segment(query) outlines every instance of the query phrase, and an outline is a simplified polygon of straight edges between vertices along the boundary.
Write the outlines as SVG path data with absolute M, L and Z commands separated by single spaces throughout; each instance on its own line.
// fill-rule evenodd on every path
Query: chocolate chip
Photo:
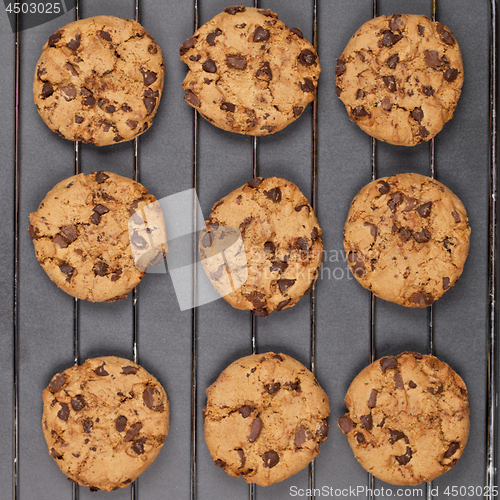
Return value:
M 443 62 L 439 57 L 439 55 L 438 51 L 432 50 L 426 50 L 424 53 L 424 57 L 426 65 L 430 67 L 438 67 L 442 66 Z
M 95 178 L 96 182 L 99 184 L 101 184 L 105 182 L 109 177 L 105 172 L 101 171 L 100 171 L 96 173 Z M 73 226 L 69 226 L 67 227 L 71 227 Z
M 246 458 L 245 460 L 245 455 L 242 449 L 238 449 L 235 451 L 237 451 L 240 461 L 240 465 L 239 469 L 243 468 L 245 464 Z
M 152 97 L 146 97 L 142 99 L 147 112 L 147 115 L 150 115 L 153 111 L 156 105 L 156 98 Z
M 316 88 L 314 82 L 308 78 L 305 78 L 303 83 L 299 84 L 301 85 L 301 90 L 306 93 L 310 93 L 314 92 Z
M 278 304 L 276 308 L 276 311 L 280 311 L 284 308 L 291 302 L 291 298 L 288 299 L 283 301 Z
M 394 376 L 394 380 L 396 389 L 404 389 L 404 384 L 403 379 L 401 373 L 397 372 L 396 372 Z
M 66 379 L 64 375 L 59 374 L 55 376 L 54 376 L 50 383 L 48 387 L 50 391 L 55 392 L 59 392 L 66 382 Z
M 240 406 L 239 413 L 243 416 L 241 417 L 246 418 L 251 415 L 252 411 L 252 409 L 249 405 L 245 405 L 241 407 Z
M 66 422 L 69 416 L 69 408 L 67 404 L 65 403 L 59 403 L 61 407 L 57 415 L 58 418 Z
M 425 27 L 421 25 L 417 25 L 417 28 L 420 36 L 424 36 L 425 31 Z
M 382 44 L 387 47 L 390 47 L 397 43 L 402 37 L 402 35 L 398 35 L 389 30 L 384 30 L 382 40 Z
M 236 106 L 234 104 L 227 102 L 225 102 L 221 104 L 220 109 L 224 111 L 228 111 L 232 113 L 235 111 Z
M 268 40 L 270 36 L 270 32 L 261 26 L 257 26 L 257 27 L 253 35 L 253 42 L 263 42 Z
M 62 455 L 53 448 L 52 447 L 50 454 L 53 458 L 58 459 L 64 458 L 63 457 L 63 455 Z
M 98 376 L 106 376 L 110 374 L 104 369 L 105 362 L 103 362 L 103 364 L 96 368 L 94 371 Z
M 408 464 L 412 457 L 412 452 L 410 447 L 408 447 L 407 446 L 405 455 L 395 457 L 398 462 L 402 465 L 404 465 Z
M 188 90 L 185 94 L 184 96 L 184 100 L 190 104 L 195 107 L 200 107 L 201 103 L 200 99 L 192 91 Z
M 126 121 L 127 126 L 129 126 L 129 128 L 133 130 L 138 126 L 138 122 L 134 120 L 130 120 L 130 119 Z
M 268 393 L 271 395 L 279 391 L 281 387 L 281 384 L 278 382 L 275 383 L 267 384 L 266 383 L 265 387 Z
M 365 92 L 360 89 L 359 88 L 356 95 L 356 99 L 361 99 L 365 97 Z
M 358 106 L 355 108 L 351 108 L 351 114 L 354 118 L 371 117 L 370 112 L 369 114 L 363 106 Z
M 118 416 L 115 420 L 115 427 L 118 432 L 122 432 L 125 430 L 127 423 L 127 418 L 124 416 Z
M 305 66 L 309 66 L 313 65 L 316 60 L 317 55 L 308 49 L 304 49 L 300 54 L 298 59 L 301 64 Z
M 144 71 L 143 73 L 142 71 L 144 86 L 149 86 L 154 83 L 157 79 L 157 73 L 156 73 L 152 71 Z
M 443 290 L 446 290 L 450 288 L 450 278 L 448 277 L 444 277 L 443 280 Z
M 80 116 L 76 115 L 75 116 L 75 123 L 80 124 L 84 122 L 84 118 Z
M 451 442 L 447 450 L 444 455 L 444 458 L 449 458 L 454 455 L 456 451 L 460 448 L 460 446 L 459 442 Z
M 323 419 L 316 431 L 316 435 L 319 439 L 319 442 L 322 443 L 325 441 L 328 435 L 329 431 L 329 425 L 327 420 Z
M 458 70 L 454 68 L 449 68 L 444 72 L 443 76 L 446 81 L 451 83 L 451 82 L 455 81 L 458 75 Z
M 60 246 L 60 248 L 66 248 L 68 247 L 68 243 L 64 237 L 60 234 L 58 234 L 52 238 L 52 242 Z
M 422 243 L 428 242 L 431 237 L 431 233 L 430 232 L 427 228 L 422 228 L 424 229 L 420 232 L 413 232 L 413 237 L 417 242 Z
M 206 72 L 211 73 L 216 73 L 217 69 L 216 63 L 211 59 L 207 59 L 202 65 L 202 69 Z
M 381 106 L 385 111 L 389 111 L 392 109 L 392 105 L 391 101 L 388 97 L 384 97 L 381 102 Z
M 103 39 L 107 41 L 112 41 L 112 39 L 110 33 L 103 30 L 102 30 L 98 32 L 99 36 Z
M 355 434 L 355 436 L 358 443 L 361 444 L 365 443 L 365 438 L 363 434 L 359 432 Z
M 195 46 L 197 42 L 197 37 L 191 37 L 181 44 L 179 51 L 180 55 L 184 55 L 187 51 Z
M 276 249 L 274 243 L 269 241 L 264 244 L 264 252 L 266 253 L 270 253 L 274 254 Z
M 353 274 L 358 278 L 362 278 L 365 273 L 365 269 L 364 260 L 358 254 L 358 252 L 351 251 L 348 255 L 348 260 Z
M 307 441 L 311 439 L 312 439 L 312 435 L 304 426 L 300 426 L 297 430 L 295 434 L 294 443 L 297 448 L 302 448 L 302 445 Z
M 137 422 L 130 426 L 130 427 L 127 432 L 123 438 L 125 442 L 129 442 L 133 440 L 139 433 L 143 426 L 141 422 Z
M 340 76 L 346 71 L 346 67 L 345 63 L 341 58 L 337 59 L 336 67 L 335 71 L 336 77 Z
M 84 433 L 88 434 L 90 433 L 93 426 L 93 424 L 92 420 L 88 419 L 84 419 L 82 423 Z
M 396 81 L 394 76 L 383 76 L 382 78 L 384 83 L 389 91 L 390 92 L 396 92 L 397 88 L 396 85 Z
M 434 89 L 432 87 L 428 86 L 423 86 L 422 88 L 422 92 L 427 96 L 432 96 L 434 93 Z
M 93 208 L 93 211 L 101 216 L 109 212 L 109 209 L 103 205 L 99 204 Z
M 252 221 L 253 219 L 252 217 L 248 217 L 239 225 L 239 229 L 242 234 L 246 231 L 246 229 Z
M 122 374 L 136 374 L 137 372 L 137 368 L 133 366 L 124 366 L 126 367 L 122 367 Z
M 390 191 L 390 185 L 385 181 L 383 180 L 378 181 L 378 185 L 379 183 L 378 189 L 381 195 L 386 194 Z
M 67 275 L 67 280 L 69 281 L 73 274 L 75 269 L 72 266 L 65 264 L 61 265 L 59 267 L 60 271 Z
M 251 187 L 257 189 L 262 182 L 263 182 L 263 178 L 262 177 L 258 177 L 251 180 L 251 181 L 247 183 L 249 187 Z
M 276 203 L 280 202 L 282 198 L 282 194 L 280 188 L 278 187 L 272 189 L 268 191 L 263 191 L 263 194 L 272 201 Z
M 48 40 L 48 45 L 51 47 L 55 47 L 55 44 L 59 41 L 61 37 L 61 33 L 60 32 L 56 32 L 56 33 L 50 36 Z
M 305 252 L 306 252 L 310 249 L 309 248 L 308 240 L 304 238 L 298 238 L 296 241 L 296 248 L 297 248 Z
M 411 113 L 412 118 L 418 122 L 420 124 L 424 116 L 423 109 L 422 111 L 421 107 L 417 107 L 413 109 Z
M 277 283 L 280 291 L 282 294 L 289 288 L 294 285 L 294 284 L 296 280 L 290 279 L 279 279 Z
M 226 58 L 226 62 L 228 66 L 236 69 L 241 70 L 245 69 L 247 65 L 247 60 L 245 56 L 241 55 L 228 55 Z M 216 67 L 213 71 L 209 70 L 206 70 L 204 66 L 203 68 L 204 70 L 212 73 L 216 71 Z
M 214 461 L 215 465 L 219 468 L 223 469 L 227 465 L 223 460 L 219 459 L 218 459 Z
M 392 356 L 385 356 L 387 357 L 383 357 L 380 361 L 380 366 L 383 374 L 384 373 L 385 373 L 387 369 L 396 369 L 398 365 L 396 357 Z
M 231 15 L 234 15 L 239 12 L 244 12 L 245 10 L 245 6 L 243 5 L 239 5 L 237 6 L 233 6 L 225 8 L 225 12 Z
M 403 242 L 407 242 L 412 236 L 412 232 L 409 228 L 403 227 L 400 231 L 400 235 L 403 241 Z
M 427 202 L 416 208 L 417 212 L 421 217 L 425 218 L 429 217 L 431 212 L 432 202 Z
M 354 424 L 350 417 L 349 417 L 345 415 L 343 416 L 338 418 L 337 422 L 339 427 L 344 434 L 347 434 L 354 429 Z
M 216 30 L 208 34 L 206 38 L 207 42 L 210 46 L 215 46 L 215 41 L 216 37 L 221 35 L 223 33 L 222 32 L 218 27 Z
M 148 388 L 144 390 L 142 397 L 143 397 L 143 401 L 146 406 L 151 409 L 155 409 L 154 400 L 155 394 L 160 394 L 160 392 L 154 387 L 148 387 Z
M 428 393 L 436 395 L 442 393 L 444 388 L 443 385 L 444 384 L 439 383 L 435 386 L 427 387 L 427 389 L 426 389 Z
M 390 69 L 395 69 L 397 65 L 399 62 L 399 55 L 397 54 L 393 54 L 387 61 L 387 65 L 388 65 Z
M 144 453 L 144 444 L 146 441 L 146 439 L 145 438 L 141 438 L 134 442 L 134 443 L 131 447 L 131 448 L 136 454 L 140 455 Z
M 387 203 L 387 204 L 391 210 L 392 213 L 395 213 L 397 209 L 397 206 L 401 204 L 403 202 L 404 198 L 402 194 L 400 193 L 395 193 L 391 195 L 390 199 Z
M 286 269 L 288 267 L 288 263 L 284 262 L 274 262 L 270 269 L 272 271 L 270 272 L 278 271 L 281 273 L 283 273 Z
M 393 15 L 392 15 L 389 21 L 389 28 L 393 31 L 397 31 L 402 29 L 405 25 L 405 20 L 403 19 L 401 14 L 395 14 Z
M 446 29 L 446 28 L 442 23 L 438 22 L 436 24 L 438 34 L 439 34 L 445 43 L 449 45 L 453 45 L 455 42 L 454 38 L 450 31 Z
M 70 50 L 75 51 L 79 48 L 81 40 L 81 35 L 79 34 L 75 34 L 75 38 L 70 40 L 66 45 Z
M 42 98 L 46 98 L 52 95 L 54 91 L 52 84 L 49 82 L 45 82 L 42 87 L 41 96 Z
M 420 134 L 423 138 L 427 137 L 429 135 L 429 131 L 424 127 L 420 127 L 420 131 L 419 129 Z
M 290 28 L 290 32 L 296 35 L 300 38 L 303 39 L 304 37 L 302 31 L 297 27 L 292 27 L 294 28 Z
M 410 297 L 409 302 L 412 304 L 419 307 L 424 307 L 429 305 L 433 303 L 434 299 L 431 294 L 424 292 L 416 292 Z
M 314 227 L 312 231 L 311 232 L 311 237 L 312 241 L 315 241 L 319 236 L 319 229 L 315 227 Z
M 390 444 L 393 444 L 399 440 L 403 439 L 407 440 L 407 438 L 405 434 L 401 431 L 389 429 L 390 435 L 390 436 L 389 440 Z
M 409 387 L 412 388 L 416 388 L 417 386 L 417 385 L 414 381 L 410 380 L 408 384 Z
M 370 431 L 373 427 L 373 421 L 371 413 L 360 417 L 361 422 L 365 428 L 366 430 Z
M 266 468 L 271 468 L 277 465 L 279 461 L 279 456 L 277 452 L 275 451 L 269 451 L 265 452 L 262 458 L 263 458 L 264 466 Z
M 262 420 L 258 417 L 256 417 L 253 421 L 251 425 L 251 428 L 250 433 L 248 437 L 248 441 L 251 443 L 255 442 L 258 437 L 259 436 L 262 429 L 263 424 Z
M 265 305 L 264 298 L 265 300 L 265 295 L 259 292 L 253 291 L 247 295 L 246 298 L 255 308 L 259 308 Z
M 293 107 L 293 114 L 295 118 L 299 117 L 302 113 L 304 109 L 304 107 Z
M 265 62 L 260 69 L 258 69 L 256 73 L 256 77 L 267 81 L 271 81 L 272 79 L 272 71 L 268 62 Z
M 86 403 L 82 395 L 78 395 L 71 399 L 71 405 L 74 411 L 79 411 L 83 409 L 86 405 Z
M 451 215 L 456 223 L 460 223 L 461 221 L 460 215 L 456 211 L 452 211 Z

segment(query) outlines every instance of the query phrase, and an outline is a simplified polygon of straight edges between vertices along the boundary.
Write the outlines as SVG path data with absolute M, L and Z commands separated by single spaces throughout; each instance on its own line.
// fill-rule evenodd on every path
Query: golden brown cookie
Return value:
M 76 21 L 63 27 L 50 37 L 44 47 L 36 69 L 33 86 L 34 101 L 42 118 L 51 129 L 67 139 L 93 143 L 98 146 L 106 145 L 133 139 L 148 129 L 157 110 L 163 88 L 164 78 L 164 65 L 161 50 L 154 40 L 141 25 L 134 21 L 111 16 L 99 16 Z
M 242 358 L 234 362 L 222 372 L 216 382 L 207 389 L 207 404 L 204 410 L 205 439 L 214 463 L 232 477 L 244 477 L 246 482 L 265 486 L 282 481 L 306 467 L 319 453 L 319 445 L 325 441 L 329 428 L 327 420 L 330 410 L 328 397 L 311 372 L 300 363 L 287 355 L 269 352 Z
M 167 251 L 166 235 L 163 214 L 155 196 L 148 194 L 143 186 L 131 179 L 107 172 L 95 172 L 88 175 L 79 174 L 58 183 L 46 196 L 36 212 L 30 214 L 29 232 L 34 244 L 36 255 L 47 275 L 64 291 L 77 298 L 96 302 L 122 300 L 141 280 L 149 264 L 162 260 Z
M 258 177 L 232 192 L 214 205 L 207 226 L 210 231 L 216 230 L 221 226 L 227 226 L 238 229 L 241 233 L 245 252 L 248 277 L 242 286 L 223 297 L 236 309 L 251 310 L 254 315 L 264 317 L 273 311 L 278 311 L 296 304 L 303 295 L 309 293 L 318 276 L 321 263 L 323 246 L 321 239 L 321 230 L 311 205 L 296 185 L 284 179 L 274 177 L 266 179 Z M 204 231 L 200 241 L 200 253 L 203 260 L 213 255 L 212 238 Z M 218 269 L 205 269 L 216 289 L 221 277 L 228 271 L 225 265 Z
M 246 8 L 241 5 L 230 7 L 197 30 L 195 34 L 180 46 L 181 60 L 188 65 L 189 71 L 182 86 L 186 93 L 183 99 L 211 123 L 224 130 L 256 136 L 271 134 L 281 130 L 300 116 L 306 105 L 314 99 L 320 68 L 315 49 L 303 36 L 299 28 L 290 29 L 278 19 L 277 14 L 267 9 Z
M 169 404 L 165 391 L 159 382 L 143 368 L 129 360 L 111 356 L 86 360 L 82 365 L 69 368 L 61 374 L 56 374 L 43 392 L 43 431 L 50 454 L 64 473 L 72 480 L 81 485 L 108 491 L 128 486 L 155 460 L 168 433 L 169 423 Z
M 380 16 L 365 23 L 350 40 L 337 62 L 336 73 L 337 94 L 345 105 L 351 120 L 372 137 L 396 145 L 412 146 L 435 136 L 452 117 L 460 96 L 464 77 L 461 53 L 457 42 L 450 30 L 439 22 L 433 22 L 425 16 L 395 14 L 389 17 Z
M 461 201 L 447 188 L 436 180 L 418 174 L 408 173 L 375 180 L 363 187 L 352 202 L 344 229 L 344 246 L 351 271 L 360 283 L 380 298 L 406 306 L 423 307 L 430 305 L 455 284 L 461 274 L 468 254 L 470 235 L 467 213 Z
M 453 467 L 462 454 L 467 441 L 469 430 L 469 409 L 467 389 L 459 375 L 445 363 L 433 356 L 406 352 L 395 357 L 389 356 L 379 359 L 359 373 L 349 387 L 345 399 L 348 412 L 338 419 L 338 426 L 347 437 L 355 456 L 362 466 L 376 477 L 388 483 L 400 485 L 414 485 L 431 481 Z

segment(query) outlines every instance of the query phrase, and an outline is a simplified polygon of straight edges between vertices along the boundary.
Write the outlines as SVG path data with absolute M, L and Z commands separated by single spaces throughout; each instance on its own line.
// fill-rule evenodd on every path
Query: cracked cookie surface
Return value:
M 266 486 L 284 480 L 307 466 L 319 454 L 319 446 L 327 437 L 329 428 L 327 420 L 330 410 L 328 397 L 311 372 L 300 363 L 287 355 L 269 352 L 249 356 L 236 360 L 220 374 L 216 382 L 207 389 L 207 404 L 204 410 L 205 440 L 215 464 L 233 477 L 243 477 L 247 482 Z
M 464 77 L 461 53 L 457 42 L 449 29 L 439 22 L 433 22 L 425 16 L 395 14 L 389 17 L 381 16 L 367 22 L 352 37 L 337 62 L 336 71 L 337 94 L 345 105 L 351 120 L 372 137 L 396 145 L 413 146 L 423 141 L 430 141 L 452 117 L 460 96 Z
M 149 264 L 163 259 L 167 251 L 166 235 L 163 214 L 155 196 L 148 194 L 143 186 L 131 179 L 107 172 L 98 172 L 87 175 L 80 174 L 61 181 L 48 193 L 36 212 L 30 214 L 29 232 L 33 241 L 37 258 L 50 279 L 66 292 L 75 297 L 94 302 L 122 300 L 141 280 Z
M 274 133 L 282 129 L 299 117 L 308 103 L 314 99 L 320 67 L 315 49 L 304 37 L 299 28 L 289 29 L 274 13 L 267 9 L 246 8 L 241 5 L 228 8 L 198 29 L 194 35 L 182 44 L 180 50 L 181 60 L 188 65 L 189 71 L 183 83 L 183 88 L 186 92 L 184 100 L 215 126 L 229 131 L 256 136 Z
M 470 239 L 470 229 L 466 211 L 458 197 L 442 184 L 426 176 L 410 173 L 377 179 L 362 188 L 352 202 L 344 228 L 344 246 L 351 271 L 361 284 L 380 298 L 406 306 L 423 307 L 430 305 L 455 284 L 462 272 L 468 254 Z
M 159 104 L 164 82 L 164 65 L 161 50 L 154 40 L 141 25 L 134 21 L 111 16 L 98 16 L 74 22 L 63 27 L 50 37 L 44 47 L 36 69 L 33 86 L 34 101 L 42 118 L 50 129 L 69 140 L 81 141 L 101 146 L 131 140 L 146 131 L 151 125 Z
M 309 293 L 318 276 L 321 263 L 323 247 L 321 239 L 321 229 L 311 205 L 296 185 L 284 179 L 274 177 L 266 179 L 258 177 L 232 192 L 214 205 L 206 227 L 216 229 L 220 226 L 227 226 L 238 229 L 241 233 L 245 252 L 248 277 L 241 287 L 223 297 L 236 309 L 251 310 L 254 315 L 264 317 L 273 311 L 277 311 L 294 306 L 303 295 Z M 205 236 L 200 240 L 200 253 L 203 259 L 211 255 L 211 240 Z M 211 281 L 216 281 L 228 269 L 223 268 L 208 274 Z
M 461 377 L 445 363 L 433 356 L 406 352 L 396 356 L 387 356 L 376 361 L 360 372 L 352 382 L 345 397 L 348 412 L 338 419 L 338 426 L 346 436 L 355 456 L 362 466 L 376 477 L 390 484 L 413 485 L 431 481 L 453 467 L 461 456 L 467 441 L 469 430 L 469 406 L 467 389 Z
M 107 491 L 126 487 L 138 477 L 156 458 L 168 433 L 169 423 L 169 404 L 165 391 L 157 379 L 140 366 L 126 359 L 110 356 L 89 359 L 79 366 L 75 366 L 55 375 L 43 393 L 43 412 L 42 423 L 44 436 L 50 453 L 62 471 L 73 481 L 84 486 Z

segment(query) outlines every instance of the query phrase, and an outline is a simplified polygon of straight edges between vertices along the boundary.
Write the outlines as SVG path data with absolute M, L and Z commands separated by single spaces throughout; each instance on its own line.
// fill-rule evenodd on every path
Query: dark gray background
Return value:
M 345 438 L 336 427 L 336 418 L 345 412 L 343 398 L 352 378 L 369 362 L 370 295 L 348 275 L 342 256 L 342 229 L 351 199 L 371 179 L 371 139 L 348 120 L 343 104 L 335 97 L 335 61 L 356 29 L 372 16 L 372 0 L 319 1 L 319 55 L 322 68 L 319 89 L 318 213 L 327 258 L 317 288 L 317 377 L 331 399 L 331 432 L 316 462 L 316 487 L 342 488 L 367 485 L 367 474 L 356 461 Z M 489 35 L 489 1 L 439 0 L 437 18 L 452 29 L 462 48 L 466 79 L 455 117 L 436 138 L 436 177 L 461 197 L 469 214 L 472 231 L 470 254 L 461 279 L 434 307 L 436 355 L 451 365 L 464 379 L 470 391 L 471 427 L 469 443 L 457 466 L 433 483 L 443 499 L 445 486 L 478 486 L 484 483 L 485 471 L 488 269 Z M 74 171 L 73 144 L 55 135 L 42 122 L 32 101 L 32 78 L 42 45 L 51 34 L 75 17 L 73 13 L 21 33 L 20 153 L 19 374 L 20 449 L 19 462 L 19 498 L 26 500 L 71 499 L 71 486 L 49 455 L 41 430 L 41 393 L 53 374 L 70 366 L 73 361 L 73 299 L 53 285 L 37 262 L 27 230 L 29 213 L 35 210 L 49 189 Z M 139 287 L 139 362 L 161 380 L 171 400 L 171 431 L 157 460 L 139 479 L 138 498 L 147 500 L 188 498 L 190 485 L 191 311 L 180 312 L 169 275 L 147 275 Z M 187 69 L 178 59 L 178 46 L 193 33 L 194 10 L 192 1 L 141 0 L 141 22 L 162 47 L 166 68 L 165 89 L 153 127 L 139 139 L 139 179 L 158 199 L 192 187 L 193 111 L 183 101 L 182 81 Z M 14 38 L 3 10 L 0 14 L 0 106 L 2 113 L 0 132 L 0 206 L 2 210 L 0 249 L 6 267 L 0 275 L 1 296 L 0 379 L 0 499 L 9 498 L 12 481 L 13 282 Z M 204 390 L 230 362 L 251 352 L 251 317 L 220 300 L 198 309 L 198 499 L 245 499 L 249 489 L 243 480 L 231 478 L 215 467 L 203 441 L 201 409 L 205 402 Z M 199 199 L 205 216 L 216 201 L 251 178 L 252 139 L 220 130 L 199 118 Z M 282 176 L 297 184 L 309 198 L 311 194 L 312 111 L 310 105 L 302 117 L 283 131 L 259 140 L 259 175 Z M 132 356 L 132 296 L 114 304 L 80 303 L 80 359 L 103 355 Z M 408 350 L 427 352 L 428 312 L 376 300 L 376 357 Z M 274 350 L 288 353 L 308 366 L 310 357 L 310 301 L 305 297 L 295 307 L 258 320 L 258 351 Z M 429 144 L 407 148 L 377 144 L 377 174 L 382 176 L 405 172 L 429 173 Z M 81 145 L 81 171 L 107 170 L 131 177 L 133 173 L 133 142 L 101 148 Z M 299 0 L 260 1 L 259 7 L 273 9 L 288 26 L 299 26 L 310 41 L 312 36 L 313 3 Z M 108 14 L 134 18 L 133 0 L 82 0 L 80 17 Z M 431 15 L 431 0 L 381 0 L 377 13 L 388 15 L 397 12 Z M 292 488 L 307 488 L 307 469 L 284 482 L 257 491 L 257 499 L 288 499 Z M 227 7 L 228 0 L 200 0 L 200 25 Z M 130 499 L 130 488 L 108 493 L 80 489 L 80 499 Z M 395 497 L 397 488 L 375 481 L 376 487 L 390 488 Z

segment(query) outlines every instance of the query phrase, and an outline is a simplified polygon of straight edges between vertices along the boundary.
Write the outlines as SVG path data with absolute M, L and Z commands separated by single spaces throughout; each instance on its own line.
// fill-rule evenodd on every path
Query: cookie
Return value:
M 318 276 L 321 263 L 323 247 L 321 239 L 322 232 L 312 207 L 296 185 L 284 179 L 274 177 L 266 179 L 258 177 L 232 192 L 215 204 L 206 226 L 211 233 L 222 225 L 237 229 L 241 232 L 246 259 L 246 269 L 248 276 L 242 286 L 224 295 L 224 299 L 237 309 L 251 310 L 254 315 L 264 317 L 273 311 L 277 311 L 294 306 L 303 295 L 309 293 Z M 207 260 L 214 252 L 212 239 L 206 231 L 201 233 L 200 244 L 200 253 L 203 265 L 208 276 L 217 290 L 217 283 L 223 280 L 228 270 L 226 265 L 213 269 L 207 267 Z
M 160 48 L 142 26 L 134 21 L 111 16 L 98 16 L 73 22 L 63 27 L 50 37 L 44 47 L 36 68 L 33 86 L 34 101 L 42 118 L 50 129 L 69 140 L 86 142 L 101 146 L 130 140 L 140 135 L 150 127 L 160 101 L 164 80 L 164 64 Z
M 411 146 L 432 139 L 452 117 L 460 96 L 464 77 L 461 53 L 457 41 L 449 29 L 439 22 L 433 22 L 425 16 L 395 14 L 389 17 L 381 16 L 367 22 L 355 33 L 337 61 L 336 72 L 336 92 L 345 105 L 351 120 L 372 137 L 396 145 Z
M 163 214 L 155 196 L 148 194 L 143 186 L 131 179 L 107 172 L 95 172 L 88 175 L 78 174 L 58 183 L 47 195 L 36 212 L 30 214 L 29 233 L 33 241 L 37 258 L 50 279 L 66 292 L 74 297 L 94 302 L 122 300 L 141 280 L 149 264 L 161 262 L 167 251 L 166 235 Z
M 299 117 L 308 103 L 314 100 L 319 74 L 321 70 L 315 49 L 304 37 L 299 28 L 289 28 L 269 9 L 246 8 L 241 5 L 230 7 L 197 30 L 195 34 L 180 46 L 181 60 L 188 65 L 189 71 L 183 83 L 185 92 L 184 100 L 212 124 L 227 131 L 256 136 L 272 134 L 282 129 Z
M 462 454 L 467 441 L 469 430 L 469 409 L 467 389 L 461 377 L 445 363 L 433 356 L 407 352 L 395 356 L 387 356 L 376 361 L 361 371 L 352 382 L 345 397 L 348 412 L 338 419 L 338 426 L 346 436 L 356 458 L 366 470 L 387 483 L 399 485 L 417 485 L 425 481 L 431 481 L 453 467 Z
M 269 352 L 242 358 L 234 362 L 221 373 L 216 382 L 207 389 L 207 404 L 203 411 L 206 443 L 215 464 L 231 476 L 244 478 L 246 482 L 265 486 L 282 481 L 306 467 L 319 453 L 319 446 L 327 438 L 329 427 L 327 419 L 330 412 L 329 399 L 311 372 L 300 363 L 287 355 Z
M 75 366 L 55 375 L 43 393 L 43 431 L 49 452 L 60 468 L 72 481 L 95 490 L 99 489 L 107 491 L 126 487 L 138 477 L 156 458 L 168 433 L 169 423 L 169 404 L 165 391 L 157 379 L 140 366 L 126 359 L 111 356 L 89 359 L 79 366 Z
M 467 214 L 461 201 L 447 188 L 436 180 L 418 174 L 408 173 L 374 180 L 360 190 L 352 202 L 344 228 L 344 246 L 351 271 L 361 284 L 380 298 L 406 306 L 423 307 L 430 305 L 454 285 L 462 273 L 469 249 L 470 231 Z

